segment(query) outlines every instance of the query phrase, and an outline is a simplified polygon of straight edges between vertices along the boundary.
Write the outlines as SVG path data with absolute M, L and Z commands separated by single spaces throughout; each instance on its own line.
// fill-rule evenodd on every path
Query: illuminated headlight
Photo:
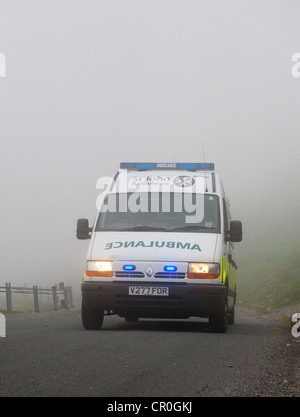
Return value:
M 111 277 L 113 276 L 112 267 L 112 262 L 108 261 L 88 261 L 86 265 L 86 275 L 88 276 L 101 277 Z
M 220 273 L 220 265 L 216 263 L 189 263 L 188 268 L 188 278 L 193 279 L 214 279 L 219 277 Z

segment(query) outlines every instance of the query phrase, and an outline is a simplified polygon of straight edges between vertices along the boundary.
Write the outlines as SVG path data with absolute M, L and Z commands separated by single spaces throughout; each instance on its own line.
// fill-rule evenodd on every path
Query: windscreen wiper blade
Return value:
M 188 225 L 190 226 L 186 226 L 174 228 L 167 230 L 170 231 L 180 231 L 187 232 L 191 230 L 206 230 L 217 229 L 214 227 L 207 227 L 199 225 Z
M 167 229 L 159 227 L 143 226 L 137 226 L 133 227 L 127 228 L 121 230 L 132 231 L 152 231 L 150 230 L 157 231 L 166 231 Z

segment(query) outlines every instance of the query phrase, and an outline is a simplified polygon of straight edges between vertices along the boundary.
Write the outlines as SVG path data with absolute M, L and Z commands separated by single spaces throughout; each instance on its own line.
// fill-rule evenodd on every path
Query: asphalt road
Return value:
M 210 333 L 207 321 L 198 319 L 184 321 L 142 320 L 137 323 L 128 323 L 116 316 L 105 317 L 102 331 L 87 331 L 82 328 L 80 310 L 74 309 L 67 311 L 10 315 L 6 316 L 6 338 L 0 338 L 0 396 L 5 397 L 69 396 L 82 397 L 88 396 L 109 397 L 209 397 L 266 396 L 299 396 L 299 358 L 300 342 L 292 336 L 288 328 L 249 312 L 237 311 L 235 324 L 224 334 Z

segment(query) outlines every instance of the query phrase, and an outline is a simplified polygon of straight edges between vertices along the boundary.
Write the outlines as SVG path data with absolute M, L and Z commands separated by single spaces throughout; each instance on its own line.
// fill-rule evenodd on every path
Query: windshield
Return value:
M 190 210 L 191 205 L 187 207 L 181 194 L 174 193 L 165 195 L 162 193 L 151 193 L 151 197 L 148 193 L 141 193 L 137 196 L 134 192 L 135 205 L 129 203 L 133 193 L 125 194 L 111 194 L 105 199 L 101 210 L 98 217 L 95 231 L 152 231 L 183 232 L 220 233 L 219 196 L 206 194 L 202 195 L 202 199 L 198 201 L 195 194 L 191 195 L 190 200 L 194 207 L 194 211 Z M 201 210 L 197 209 L 201 206 Z M 123 198 L 125 198 L 126 205 Z

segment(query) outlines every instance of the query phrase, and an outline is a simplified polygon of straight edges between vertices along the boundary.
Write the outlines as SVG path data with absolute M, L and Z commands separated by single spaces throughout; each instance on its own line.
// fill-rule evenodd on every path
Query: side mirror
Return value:
M 230 223 L 230 229 L 226 234 L 226 241 L 236 242 L 240 242 L 242 239 L 242 222 L 237 220 L 232 220 Z
M 91 236 L 90 233 L 92 229 L 92 228 L 89 227 L 89 223 L 88 219 L 80 218 L 77 222 L 77 226 L 76 235 L 77 239 L 83 240 L 90 239 Z

